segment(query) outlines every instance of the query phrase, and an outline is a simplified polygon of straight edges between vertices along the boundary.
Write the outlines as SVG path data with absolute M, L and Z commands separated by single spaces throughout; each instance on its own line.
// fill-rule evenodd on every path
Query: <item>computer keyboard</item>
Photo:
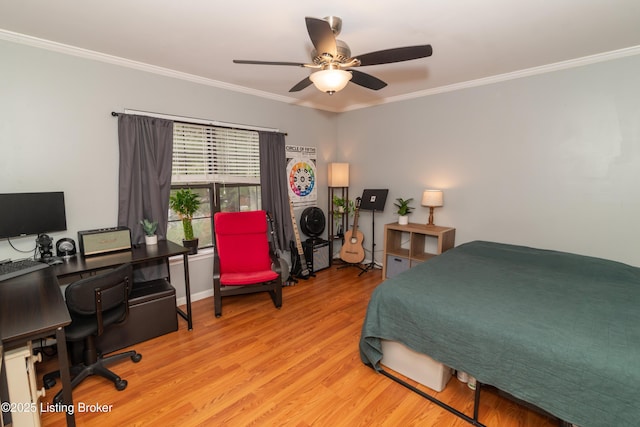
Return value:
M 0 281 L 2 281 L 29 273 L 35 271 L 49 267 L 49 265 L 45 263 L 32 260 L 33 259 L 25 259 L 21 260 L 18 260 L 0 265 Z

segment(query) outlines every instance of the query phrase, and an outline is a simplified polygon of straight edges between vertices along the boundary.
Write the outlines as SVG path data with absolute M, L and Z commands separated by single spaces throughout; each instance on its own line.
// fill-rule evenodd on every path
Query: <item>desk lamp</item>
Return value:
M 427 226 L 434 226 L 434 217 L 433 213 L 434 211 L 434 207 L 439 207 L 443 206 L 443 192 L 440 190 L 424 190 L 421 205 L 430 208 L 430 212 L 428 221 Z

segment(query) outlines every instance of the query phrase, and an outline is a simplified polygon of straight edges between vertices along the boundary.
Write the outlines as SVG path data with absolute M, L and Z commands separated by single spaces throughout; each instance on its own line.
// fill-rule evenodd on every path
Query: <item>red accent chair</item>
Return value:
M 214 215 L 214 223 L 216 244 L 214 254 L 214 269 L 213 273 L 215 316 L 220 317 L 222 313 L 222 297 L 226 296 L 268 291 L 276 308 L 280 308 L 282 304 L 282 283 L 279 261 L 269 242 L 267 233 L 268 229 L 266 212 L 262 210 L 243 212 L 219 212 Z

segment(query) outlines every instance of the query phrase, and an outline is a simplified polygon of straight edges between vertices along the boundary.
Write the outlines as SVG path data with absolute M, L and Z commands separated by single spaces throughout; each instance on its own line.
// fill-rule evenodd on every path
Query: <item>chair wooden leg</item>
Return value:
M 221 317 L 222 307 L 222 302 L 221 289 L 219 281 L 214 280 L 214 308 L 215 316 L 217 317 Z
M 281 308 L 282 306 L 282 287 L 277 285 L 276 285 L 275 289 L 272 291 L 270 293 L 272 297 L 274 304 L 276 308 Z

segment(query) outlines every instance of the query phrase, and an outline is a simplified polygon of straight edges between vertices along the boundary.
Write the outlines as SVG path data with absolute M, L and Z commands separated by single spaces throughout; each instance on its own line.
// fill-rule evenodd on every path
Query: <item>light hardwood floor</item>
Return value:
M 126 360 L 112 368 L 130 383 L 125 391 L 117 392 L 112 384 L 101 378 L 89 378 L 73 391 L 77 410 L 80 403 L 104 405 L 111 409 L 103 413 L 76 413 L 77 425 L 142 426 L 350 426 L 464 426 L 470 425 L 364 365 L 359 359 L 358 344 L 362 323 L 370 294 L 381 281 L 380 269 L 359 276 L 356 268 L 337 269 L 333 266 L 317 273 L 317 277 L 284 288 L 284 303 L 280 310 L 275 309 L 267 293 L 223 298 L 223 316 L 215 319 L 212 297 L 193 303 L 194 329 L 188 332 L 185 321 L 179 319 L 179 331 L 134 346 L 144 357 L 138 365 Z M 488 426 L 544 427 L 558 425 L 554 421 L 489 392 L 482 392 L 480 420 Z M 473 392 L 454 377 L 443 392 L 435 393 L 424 387 L 418 386 L 468 414 L 472 412 Z M 43 426 L 61 426 L 65 424 L 64 414 L 44 413 L 42 419 Z M 55 358 L 39 365 L 39 376 L 55 367 Z M 50 402 L 60 384 L 47 392 L 44 402 Z

